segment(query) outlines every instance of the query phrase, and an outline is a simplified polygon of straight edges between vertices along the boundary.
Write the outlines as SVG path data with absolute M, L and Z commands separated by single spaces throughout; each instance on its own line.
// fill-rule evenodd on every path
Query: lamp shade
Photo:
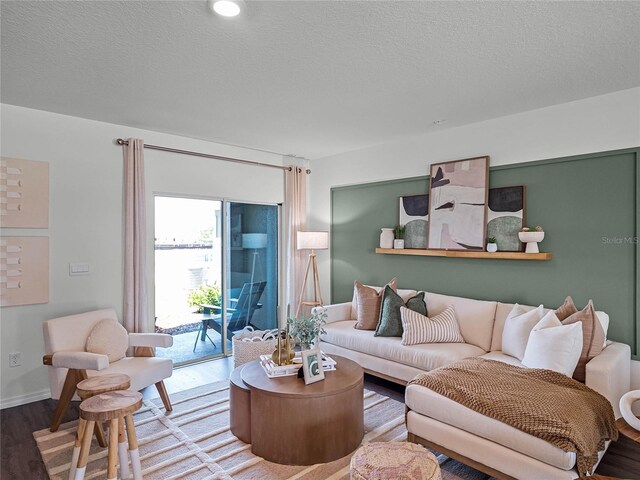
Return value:
M 249 249 L 261 249 L 266 248 L 267 242 L 267 233 L 247 233 L 242 235 L 242 248 Z
M 297 231 L 297 250 L 315 250 L 328 249 L 328 232 L 321 231 L 317 232 L 313 232 Z

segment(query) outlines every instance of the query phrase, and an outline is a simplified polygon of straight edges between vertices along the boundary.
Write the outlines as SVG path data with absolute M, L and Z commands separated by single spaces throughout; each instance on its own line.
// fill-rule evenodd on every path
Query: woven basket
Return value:
M 276 340 L 277 330 L 272 330 L 268 331 L 252 330 L 251 327 L 248 327 L 241 332 L 233 336 L 232 341 L 234 360 L 234 367 L 250 362 L 257 359 L 262 355 L 272 354 L 276 347 Z

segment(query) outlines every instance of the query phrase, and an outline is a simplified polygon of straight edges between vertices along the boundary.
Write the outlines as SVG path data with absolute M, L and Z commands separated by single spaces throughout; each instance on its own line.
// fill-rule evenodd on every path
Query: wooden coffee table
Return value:
M 250 388 L 250 423 L 252 452 L 266 460 L 281 464 L 294 465 L 309 465 L 329 462 L 345 456 L 358 448 L 364 435 L 363 391 L 363 369 L 356 363 L 343 357 L 333 356 L 337 363 L 337 370 L 325 372 L 325 380 L 305 386 L 304 380 L 294 376 L 269 379 L 258 361 L 248 363 L 242 367 L 241 379 Z

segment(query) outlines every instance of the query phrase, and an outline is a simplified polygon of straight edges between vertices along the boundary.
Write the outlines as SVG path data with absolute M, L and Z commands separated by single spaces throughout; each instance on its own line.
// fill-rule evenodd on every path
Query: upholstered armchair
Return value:
M 43 363 L 48 366 L 51 398 L 58 401 L 51 426 L 52 433 L 57 430 L 72 399 L 78 400 L 76 393 L 76 387 L 79 382 L 86 378 L 104 374 L 119 373 L 128 375 L 131 380 L 131 390 L 136 391 L 155 384 L 166 410 L 171 412 L 172 408 L 163 380 L 172 375 L 173 363 L 171 359 L 155 357 L 155 347 L 172 347 L 173 340 L 170 335 L 150 333 L 136 333 L 128 334 L 128 343 L 129 351 L 133 351 L 133 357 L 127 356 L 111 363 L 107 355 L 87 352 L 85 347 L 89 336 L 96 324 L 105 319 L 118 320 L 114 309 L 106 309 L 47 320 L 43 324 L 45 352 Z

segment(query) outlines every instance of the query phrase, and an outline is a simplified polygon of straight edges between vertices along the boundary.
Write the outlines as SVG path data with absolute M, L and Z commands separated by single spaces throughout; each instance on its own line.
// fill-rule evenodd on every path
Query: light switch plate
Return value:
M 85 275 L 89 275 L 90 271 L 90 268 L 88 263 L 70 263 L 69 266 L 69 275 L 72 276 Z

